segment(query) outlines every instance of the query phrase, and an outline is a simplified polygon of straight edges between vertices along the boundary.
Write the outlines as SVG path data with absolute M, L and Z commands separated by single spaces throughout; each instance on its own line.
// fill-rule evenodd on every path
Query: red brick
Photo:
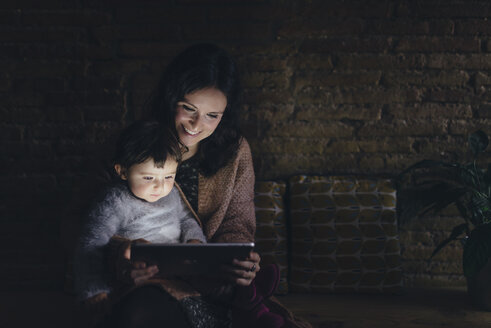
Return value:
M 242 42 L 249 41 L 259 42 L 264 41 L 272 41 L 273 37 L 271 23 L 259 23 L 237 23 L 233 24 L 227 23 L 209 23 L 205 25 L 189 24 L 181 25 L 183 39 L 187 42 L 199 42 L 205 40 L 216 42 L 233 41 L 238 41 Z
M 51 78 L 56 77 L 70 77 L 74 74 L 81 74 L 84 70 L 84 64 L 71 60 L 62 61 L 64 60 L 51 58 L 49 61 L 43 60 L 37 60 L 35 59 L 24 62 L 17 62 L 11 66 L 14 69 L 16 77 L 42 78 L 49 77 Z
M 120 78 L 124 74 L 129 74 L 141 71 L 148 63 L 148 59 L 141 60 L 129 59 L 116 59 L 109 62 L 104 61 L 100 62 L 94 62 L 88 69 L 88 74 L 106 78 Z
M 491 117 L 491 103 L 484 103 L 486 104 L 481 104 L 476 108 L 474 108 L 475 117 L 480 118 L 486 118 L 490 119 Z
M 480 52 L 480 40 L 467 38 L 460 38 L 454 37 L 450 38 L 428 37 L 422 37 L 418 38 L 412 37 L 401 39 L 396 46 L 395 51 L 400 52 L 452 52 L 463 53 Z
M 294 40 L 300 38 L 318 38 L 338 36 L 354 36 L 363 33 L 364 29 L 364 21 L 359 19 L 345 19 L 337 18 L 327 19 L 324 17 L 312 17 L 308 16 L 302 20 L 284 21 L 277 34 L 278 38 L 286 40 Z
M 107 105 L 109 106 L 117 104 L 121 104 L 122 98 L 118 91 L 114 92 L 106 91 L 102 90 L 102 92 L 78 92 L 50 93 L 46 94 L 46 104 L 51 106 L 82 105 L 94 105 L 96 106 Z
M 354 128 L 342 122 L 314 122 L 310 123 L 304 122 L 296 122 L 281 122 L 272 127 L 270 131 L 269 130 L 267 135 L 281 137 L 309 137 L 313 138 L 317 137 L 321 137 L 325 138 L 330 137 L 348 137 L 353 135 Z
M 416 118 L 421 119 L 427 119 L 429 120 L 443 118 L 441 119 L 450 118 L 464 118 L 471 119 L 473 115 L 471 106 L 467 104 L 451 104 L 429 103 L 423 103 L 421 104 L 417 103 L 412 105 L 406 104 L 396 104 L 387 106 L 385 113 L 397 119 L 412 119 Z
M 430 25 L 428 21 L 424 21 L 415 19 L 414 20 L 406 19 L 401 18 L 396 20 L 392 20 L 385 18 L 383 19 L 379 19 L 367 21 L 366 33 L 373 35 L 425 35 L 429 34 L 430 30 Z
M 168 44 L 160 42 L 133 42 L 128 41 L 120 43 L 120 55 L 126 57 L 143 57 L 147 58 L 156 57 L 163 57 L 167 56 L 175 51 L 176 45 L 172 44 Z
M 162 23 L 159 24 L 155 23 L 150 23 L 135 25 L 116 25 L 104 26 L 94 29 L 93 32 L 94 37 L 101 43 L 108 46 L 111 46 L 115 40 L 125 40 L 144 41 L 148 40 L 155 41 L 160 41 L 165 40 L 168 42 L 174 42 L 180 39 L 181 37 L 180 27 L 176 24 Z
M 257 126 L 256 122 L 270 122 L 275 123 L 279 121 L 284 120 L 291 118 L 294 111 L 294 104 L 278 104 L 266 106 L 262 104 L 257 104 L 253 109 L 249 109 L 247 104 L 242 111 L 241 120 L 242 122 L 250 120 L 248 126 Z
M 394 120 L 390 122 L 368 122 L 361 127 L 358 131 L 358 136 L 430 136 L 447 135 L 447 122 L 444 121 L 434 122 L 416 119 L 417 120 Z
M 465 55 L 453 54 L 428 54 L 428 68 L 447 69 L 491 69 L 491 54 L 469 54 Z
M 12 86 L 12 82 L 8 77 L 2 76 L 0 78 L 0 92 L 6 92 L 10 91 L 10 90 Z
M 30 79 L 25 78 L 21 79 L 13 79 L 13 88 L 14 92 L 21 92 L 27 90 L 31 90 L 37 92 L 47 92 L 64 91 L 65 87 L 65 81 L 61 79 L 53 78 L 42 78 Z
M 491 16 L 491 7 L 488 1 L 480 1 L 473 3 L 452 1 L 454 2 L 429 1 L 427 2 L 419 2 L 409 1 L 409 15 L 419 17 L 449 17 L 453 18 L 470 17 L 487 17 Z
M 44 147 L 48 145 L 47 141 L 56 140 L 60 138 L 69 139 L 75 139 L 75 140 L 84 138 L 84 134 L 83 129 L 79 122 L 75 121 L 70 124 L 66 122 L 58 122 L 54 123 L 50 122 L 45 123 L 30 127 L 26 131 L 26 138 L 33 140 L 42 141 L 40 148 Z
M 243 21 L 248 22 L 252 21 L 263 22 L 268 22 L 281 20 L 285 20 L 297 14 L 291 7 L 286 4 L 280 4 L 276 2 L 270 3 L 256 3 L 256 4 L 245 1 L 244 3 L 231 6 L 223 6 L 209 7 L 207 20 L 211 22 L 227 22 L 231 23 Z M 197 8 L 201 10 L 201 17 L 202 15 L 203 8 Z M 184 7 L 187 9 L 191 7 Z
M 271 104 L 275 105 L 282 104 L 288 104 L 293 102 L 293 98 L 291 93 L 287 90 L 283 89 L 275 90 L 268 90 L 248 89 L 244 89 L 244 104 L 260 104 L 263 106 L 267 106 Z
M 446 87 L 453 86 L 463 86 L 467 84 L 470 78 L 468 73 L 464 71 L 418 71 L 414 72 L 388 72 L 384 74 L 383 81 L 385 85 L 392 86 L 422 86 L 435 87 L 442 86 Z
M 132 7 L 132 8 L 118 6 L 115 16 L 116 22 L 121 24 L 149 24 L 154 25 L 159 24 L 170 25 L 181 24 L 186 21 L 190 21 L 197 23 L 206 24 L 208 8 L 188 6 L 179 6 L 171 5 L 161 2 L 158 7 L 154 6 L 145 7 L 145 6 Z
M 336 63 L 336 67 L 340 69 L 354 70 L 361 69 L 367 69 L 369 70 L 374 69 L 386 71 L 386 70 L 401 69 L 420 69 L 424 68 L 426 64 L 426 60 L 423 55 L 415 54 L 400 54 L 396 55 L 380 54 L 343 54 L 338 56 Z
M 1 124 L 0 127 L 0 140 L 2 140 L 19 141 L 23 139 L 24 132 L 24 128 L 21 126 L 14 125 L 8 124 Z
M 478 103 L 482 101 L 482 99 L 478 94 L 477 96 L 472 89 L 463 87 L 461 88 L 437 88 L 429 90 L 425 96 L 426 101 L 434 102 L 457 103 L 462 103 L 466 104 L 471 103 Z
M 471 121 L 465 120 L 455 120 L 450 122 L 449 127 L 449 131 L 451 134 L 468 136 L 471 133 L 478 130 L 486 131 L 487 135 L 491 135 L 491 119 L 476 119 Z
M 276 57 L 256 56 L 255 57 L 249 56 L 245 56 L 237 59 L 238 65 L 245 71 L 263 72 L 263 71 L 267 72 L 276 71 L 283 71 L 287 69 L 287 58 Z
M 423 95 L 421 90 L 414 88 L 391 88 L 387 89 L 381 88 L 361 88 L 363 89 L 351 90 L 346 90 L 333 92 L 332 98 L 332 102 L 337 105 L 338 104 L 386 104 L 395 103 L 416 102 L 421 101 Z
M 389 37 L 371 37 L 359 38 L 353 37 L 355 38 L 333 38 L 317 40 L 305 40 L 300 47 L 299 51 L 306 54 L 317 53 L 358 52 L 385 52 L 391 49 L 392 41 Z
M 346 87 L 374 86 L 378 85 L 381 77 L 381 72 L 365 72 L 345 73 L 343 72 L 335 73 L 327 71 L 316 71 L 315 73 L 305 74 L 300 74 L 295 77 L 295 87 L 298 91 L 306 86 L 313 86 L 313 85 L 322 87 L 326 86 L 331 87 L 335 86 Z
M 331 69 L 334 67 L 331 56 L 324 54 L 307 54 L 309 55 L 302 54 L 298 54 L 293 56 L 288 59 L 288 65 L 296 70 L 301 70 L 305 69 L 312 70 L 322 69 L 327 70 Z
M 246 88 L 281 89 L 288 89 L 290 82 L 290 77 L 288 72 L 250 72 L 252 73 L 242 75 L 242 79 L 243 87 Z
M 379 172 L 384 170 L 385 168 L 385 155 L 380 155 L 366 154 L 360 158 L 358 164 L 358 168 L 359 168 L 361 172 Z
M 267 0 L 177 0 L 177 4 L 197 4 L 201 5 L 224 4 L 231 4 L 229 3 L 238 4 L 249 4 L 262 3 L 266 1 Z
M 65 41 L 72 42 L 75 40 L 80 39 L 82 34 L 80 30 L 74 29 L 60 29 L 48 28 L 18 27 L 10 27 L 6 27 L 0 28 L 0 39 L 4 42 L 50 42 Z
M 312 121 L 316 119 L 323 120 L 339 120 L 343 119 L 354 120 L 379 120 L 381 117 L 382 110 L 381 106 L 363 106 L 351 105 L 329 106 L 325 104 L 313 105 L 300 106 L 295 109 L 295 119 L 300 120 L 307 120 Z
M 0 10 L 0 25 L 11 26 L 20 24 L 21 10 L 2 10 L 4 9 Z
M 96 11 L 84 10 L 72 10 L 62 11 L 56 10 L 58 11 L 24 11 L 22 15 L 22 25 L 55 26 L 96 26 L 109 23 L 110 19 L 110 14 Z
M 326 153 L 326 145 L 328 141 L 327 139 L 311 138 L 290 138 L 266 137 L 268 138 L 263 138 L 258 142 L 254 142 L 252 147 L 256 156 L 263 154 L 288 154 L 292 155 L 303 154 L 322 154 Z
M 50 107 L 52 106 L 44 107 L 43 110 L 44 120 L 47 122 L 57 122 L 55 123 L 64 122 L 73 122 L 77 123 L 82 122 L 84 117 L 82 108 L 78 105 L 67 107 Z
M 455 20 L 455 35 L 470 35 L 474 36 L 485 35 L 491 35 L 491 21 L 486 18 L 475 19 Z
M 411 153 L 412 138 L 408 137 L 403 137 L 399 136 L 395 137 L 387 137 L 383 136 L 379 137 L 373 137 L 369 136 L 357 141 L 361 153 L 365 154 L 366 153 L 392 153 Z
M 389 17 L 394 10 L 394 4 L 391 2 L 382 2 L 374 0 L 368 1 L 358 1 L 354 2 L 352 1 L 348 2 L 341 0 L 324 1 L 322 0 L 316 0 L 312 2 L 312 6 L 308 9 L 307 13 L 308 15 L 326 17 L 359 17 L 372 18 Z
M 121 89 L 123 81 L 121 77 L 106 77 L 84 76 L 76 76 L 70 81 L 69 88 L 74 91 L 86 91 L 99 92 L 102 90 L 117 90 Z
M 116 122 L 121 122 L 124 118 L 125 113 L 121 107 L 111 107 L 91 106 L 93 107 L 88 107 L 83 110 L 84 114 L 84 117 L 87 122 L 109 121 Z
M 2 9 L 11 9 L 34 10 L 45 10 L 52 9 L 56 10 L 67 9 L 75 9 L 79 3 L 75 0 L 48 0 L 44 1 L 30 0 L 18 0 L 16 1 L 4 1 L 2 4 Z

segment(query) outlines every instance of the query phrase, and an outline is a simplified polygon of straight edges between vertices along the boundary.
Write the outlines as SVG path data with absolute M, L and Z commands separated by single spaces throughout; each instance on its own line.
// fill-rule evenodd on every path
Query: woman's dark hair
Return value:
M 200 142 L 199 151 L 200 168 L 202 173 L 208 176 L 212 175 L 229 162 L 236 154 L 241 138 L 239 123 L 239 110 L 241 91 L 238 68 L 231 56 L 224 49 L 212 44 L 198 44 L 187 48 L 174 58 L 163 73 L 157 89 L 155 90 L 150 103 L 151 116 L 157 120 L 173 127 L 175 134 L 175 119 L 177 103 L 183 100 L 186 95 L 195 91 L 211 87 L 218 89 L 226 96 L 227 105 L 220 123 L 212 135 Z
M 168 157 L 171 157 L 180 163 L 181 158 L 181 144 L 172 130 L 155 121 L 137 121 L 123 130 L 118 139 L 116 146 L 116 150 L 113 162 L 120 165 L 128 170 L 133 165 L 145 162 L 148 158 L 153 158 L 156 166 L 160 168 L 163 167 Z

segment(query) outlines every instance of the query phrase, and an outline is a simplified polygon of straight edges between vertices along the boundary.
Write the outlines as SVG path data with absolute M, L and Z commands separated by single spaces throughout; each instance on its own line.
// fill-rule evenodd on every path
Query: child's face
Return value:
M 154 202 L 168 195 L 171 191 L 173 187 L 177 168 L 177 163 L 173 158 L 168 158 L 162 168 L 156 167 L 153 158 L 151 158 L 142 163 L 133 165 L 128 170 L 124 170 L 119 164 L 114 165 L 118 174 L 123 180 L 127 180 L 129 188 L 134 195 L 139 198 L 149 202 Z

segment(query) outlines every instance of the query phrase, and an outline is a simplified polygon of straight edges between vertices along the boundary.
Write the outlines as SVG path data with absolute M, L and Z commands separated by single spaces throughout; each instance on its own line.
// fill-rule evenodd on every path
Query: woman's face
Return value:
M 222 92 L 212 87 L 203 89 L 197 90 L 184 96 L 184 100 L 177 102 L 176 119 L 175 117 L 176 128 L 180 141 L 189 148 L 190 152 L 195 153 L 200 141 L 208 137 L 214 132 L 221 120 L 227 104 L 226 96 Z

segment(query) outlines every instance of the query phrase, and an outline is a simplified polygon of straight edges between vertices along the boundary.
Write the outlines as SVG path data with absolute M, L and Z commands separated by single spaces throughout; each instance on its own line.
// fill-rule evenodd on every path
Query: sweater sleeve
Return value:
M 213 242 L 253 242 L 255 232 L 256 224 L 254 200 L 254 188 L 255 178 L 251 151 L 249 145 L 245 139 L 242 139 L 240 147 L 236 158 L 237 164 L 237 171 L 235 176 L 235 180 L 230 182 L 234 184 L 232 191 L 233 193 L 225 214 L 223 221 L 217 230 L 213 238 Z
M 108 192 L 102 201 L 96 203 L 89 212 L 86 224 L 82 232 L 75 252 L 74 261 L 74 285 L 77 296 L 80 300 L 84 300 L 101 293 L 109 293 L 111 289 L 110 286 L 111 276 L 107 265 L 106 246 L 109 242 L 110 238 L 117 233 L 121 216 L 118 206 L 122 201 L 115 192 Z

